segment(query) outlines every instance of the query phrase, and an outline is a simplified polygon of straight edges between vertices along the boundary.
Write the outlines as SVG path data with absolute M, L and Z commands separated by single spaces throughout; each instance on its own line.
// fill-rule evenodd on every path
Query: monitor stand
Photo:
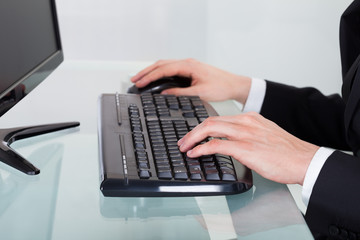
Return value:
M 0 129 L 0 161 L 5 163 L 16 169 L 29 175 L 35 175 L 40 173 L 40 170 L 33 165 L 25 159 L 14 150 L 10 146 L 13 142 L 22 139 L 39 135 L 61 130 L 78 126 L 81 124 L 78 122 L 69 122 L 67 123 L 62 123 L 50 124 L 34 126 L 23 127 L 4 129 Z

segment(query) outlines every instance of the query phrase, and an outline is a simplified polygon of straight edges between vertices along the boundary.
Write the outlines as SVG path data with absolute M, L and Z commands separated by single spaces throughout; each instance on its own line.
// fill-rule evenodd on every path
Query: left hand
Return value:
M 277 182 L 288 184 L 303 184 L 306 172 L 311 160 L 319 147 L 310 143 L 304 141 L 290 134 L 271 121 L 266 119 L 257 113 L 248 113 L 235 116 L 225 116 L 211 117 L 207 119 L 182 138 L 178 143 L 181 151 L 186 152 L 189 157 L 199 157 L 203 155 L 213 154 L 217 153 L 231 156 L 235 159 L 264 177 Z M 208 137 L 216 137 L 205 144 L 195 145 Z M 223 140 L 217 138 L 227 138 Z
M 198 61 L 194 59 L 186 59 L 182 60 L 160 60 L 144 69 L 130 79 L 136 86 L 140 88 L 145 86 L 151 82 L 155 81 L 163 77 L 174 76 L 179 76 L 186 77 L 191 79 L 191 86 L 186 88 L 173 88 L 167 89 L 162 92 L 163 94 L 186 95 L 195 95 L 206 101 L 222 101 L 230 99 L 234 99 L 245 105 L 251 85 L 251 78 L 245 76 L 237 75 Z

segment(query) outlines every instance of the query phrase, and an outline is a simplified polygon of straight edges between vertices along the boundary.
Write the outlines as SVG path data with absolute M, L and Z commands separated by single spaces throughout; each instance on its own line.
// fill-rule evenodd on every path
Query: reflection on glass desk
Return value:
M 254 187 L 245 193 L 231 196 L 155 198 L 106 198 L 100 192 L 97 131 L 97 98 L 101 93 L 122 91 L 119 78 L 123 79 L 125 90 L 128 86 L 128 74 L 145 66 L 140 64 L 99 62 L 65 62 L 56 72 L 26 99 L 0 119 L 0 127 L 70 121 L 76 120 L 81 122 L 80 128 L 53 133 L 15 142 L 12 147 L 42 170 L 39 176 L 27 176 L 0 163 L 0 239 L 170 239 L 312 239 L 312 236 L 286 185 L 271 182 L 254 173 Z M 220 114 L 234 114 L 235 104 L 230 102 L 212 104 Z M 28 110 L 28 101 L 39 109 Z M 62 89 L 72 84 L 73 89 Z M 58 89 L 49 93 L 47 89 Z M 20 114 L 29 118 L 19 118 Z M 91 88 L 89 82 L 94 84 Z
M 3 234 L 1 239 L 25 239 L 24 236 L 30 239 L 50 239 L 52 234 L 52 230 L 56 206 L 56 202 L 63 150 L 63 144 L 51 143 L 36 150 L 29 155 L 28 159 L 35 163 L 44 170 L 44 174 L 33 176 L 29 176 L 8 167 L 0 168 L 0 232 Z M 3 170 L 7 168 L 10 171 Z M 6 237 L 2 238 L 5 233 Z
M 265 182 L 247 192 L 239 195 L 209 197 L 181 198 L 110 198 L 100 197 L 100 208 L 102 216 L 119 223 L 126 224 L 124 231 L 128 239 L 145 239 L 148 235 L 155 239 L 252 239 L 278 239 L 282 236 L 287 236 L 293 239 L 310 239 L 311 235 L 307 231 L 307 227 L 303 225 L 303 219 L 301 215 L 296 216 L 297 210 L 283 185 Z M 256 175 L 256 182 L 261 181 L 260 177 Z M 131 228 L 134 230 L 129 232 L 126 228 Z

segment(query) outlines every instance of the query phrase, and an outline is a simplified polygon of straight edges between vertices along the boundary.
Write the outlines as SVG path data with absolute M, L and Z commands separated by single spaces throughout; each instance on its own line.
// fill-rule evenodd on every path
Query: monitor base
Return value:
M 78 122 L 68 122 L 66 123 L 62 123 L 50 124 L 34 126 L 21 127 L 5 129 L 0 129 L 0 160 L 6 164 L 20 171 L 29 175 L 36 175 L 40 173 L 40 170 L 20 155 L 14 150 L 10 146 L 11 143 L 18 140 L 35 136 L 48 133 L 65 129 L 79 126 L 81 124 Z

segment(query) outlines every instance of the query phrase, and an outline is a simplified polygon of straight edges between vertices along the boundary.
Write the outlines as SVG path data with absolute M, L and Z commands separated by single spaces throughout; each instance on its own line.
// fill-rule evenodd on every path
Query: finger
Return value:
M 235 141 L 220 139 L 212 139 L 212 140 L 203 144 L 198 145 L 192 149 L 187 152 L 187 156 L 193 158 L 195 158 L 206 155 L 219 154 L 230 156 L 238 155 L 241 150 L 241 144 L 239 141 Z
M 152 82 L 164 77 L 178 76 L 187 77 L 191 77 L 191 73 L 187 64 L 183 61 L 170 61 L 155 68 L 142 77 L 141 79 L 136 82 L 136 86 L 139 87 L 143 87 Z
M 198 125 L 192 130 L 185 135 L 185 136 L 178 141 L 178 145 L 181 151 L 185 152 L 186 151 L 187 151 L 191 148 L 197 143 L 205 139 L 209 136 L 207 132 L 203 129 L 207 127 L 203 125 L 210 125 L 215 123 L 219 118 L 218 116 L 216 117 L 211 117 L 207 118 L 204 122 Z M 210 122 L 212 123 L 207 123 Z
M 270 126 L 275 124 L 262 116 L 258 113 L 254 112 L 250 112 L 246 113 L 243 113 L 239 115 L 233 116 L 219 116 L 218 119 L 220 121 L 229 122 L 235 124 L 243 129 L 243 133 L 246 132 L 256 133 L 255 132 L 260 133 L 257 131 L 266 131 Z
M 158 67 L 158 62 L 155 63 L 150 65 L 139 72 L 137 74 L 131 78 L 131 81 L 135 83 L 136 82 L 138 81 L 144 76 L 153 70 L 157 67 Z
M 134 83 L 140 80 L 146 75 L 150 72 L 159 67 L 165 64 L 167 64 L 171 62 L 178 61 L 176 60 L 158 60 L 158 61 L 145 68 L 139 72 L 134 76 L 131 79 L 132 82 Z
M 186 152 L 192 148 L 198 143 L 209 137 L 216 137 L 232 139 L 239 138 L 243 132 L 247 135 L 246 131 L 241 131 L 241 125 L 240 127 L 235 124 L 230 122 L 222 121 L 220 117 L 210 117 L 187 134 L 178 142 L 179 148 L 182 152 Z
M 225 137 L 231 140 L 236 140 L 245 139 L 249 140 L 263 135 L 267 130 L 266 126 L 261 122 L 267 120 L 256 113 L 251 113 L 249 114 L 242 114 L 235 116 L 222 116 L 210 117 L 187 134 L 183 138 L 178 141 L 179 146 L 182 151 L 186 151 L 193 147 L 197 143 L 208 137 Z

